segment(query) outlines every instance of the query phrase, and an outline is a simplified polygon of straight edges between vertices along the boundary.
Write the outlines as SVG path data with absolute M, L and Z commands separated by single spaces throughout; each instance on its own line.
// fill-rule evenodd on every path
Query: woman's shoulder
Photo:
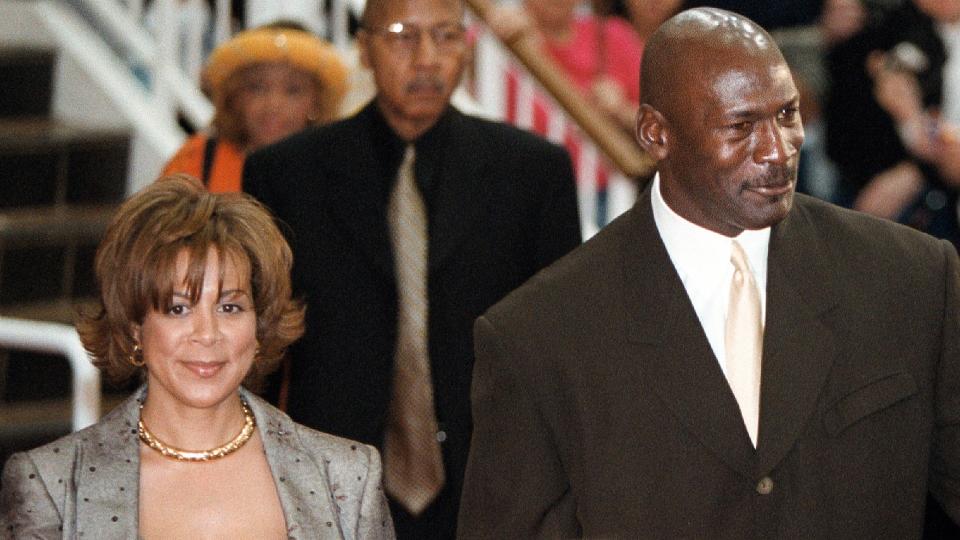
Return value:
M 308 453 L 321 458 L 327 463 L 344 462 L 361 462 L 366 467 L 373 460 L 379 462 L 379 457 L 377 451 L 374 447 L 360 442 L 319 431 L 298 423 L 293 420 L 284 412 L 252 393 L 244 391 L 244 395 L 257 417 L 258 423 L 268 436 L 273 435 L 276 431 L 289 432 L 285 435 L 293 435 L 300 446 Z
M 20 493 L 20 497 L 31 504 L 39 498 L 44 500 L 48 495 L 55 501 L 62 501 L 64 490 L 68 489 L 69 480 L 73 478 L 75 470 L 86 446 L 99 440 L 99 424 L 95 424 L 82 430 L 66 435 L 44 445 L 28 450 L 12 454 L 3 466 L 2 484 L 5 490 Z
M 13 467 L 35 467 L 41 475 L 62 478 L 58 474 L 67 474 L 71 471 L 78 456 L 84 447 L 104 451 L 113 448 L 118 440 L 124 435 L 136 433 L 134 420 L 139 404 L 139 394 L 134 394 L 107 414 L 96 423 L 35 448 L 12 455 L 8 462 Z
M 296 427 L 300 441 L 308 451 L 322 454 L 328 461 L 338 460 L 346 462 L 360 462 L 366 467 L 371 461 L 372 456 L 379 458 L 378 452 L 373 446 L 327 433 L 318 431 L 301 424 L 293 423 Z

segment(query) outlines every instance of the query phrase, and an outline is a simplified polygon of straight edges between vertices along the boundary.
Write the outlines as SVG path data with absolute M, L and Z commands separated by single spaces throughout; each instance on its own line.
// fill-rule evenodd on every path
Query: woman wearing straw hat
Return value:
M 214 50 L 203 73 L 203 81 L 216 107 L 211 129 L 188 139 L 163 170 L 163 174 L 185 173 L 201 178 L 211 192 L 240 192 L 243 162 L 248 152 L 277 141 L 312 124 L 326 122 L 335 118 L 347 87 L 347 70 L 339 55 L 330 44 L 305 31 L 278 24 L 241 32 Z

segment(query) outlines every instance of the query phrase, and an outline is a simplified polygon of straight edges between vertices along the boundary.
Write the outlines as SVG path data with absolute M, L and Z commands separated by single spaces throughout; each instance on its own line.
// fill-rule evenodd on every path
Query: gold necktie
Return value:
M 738 242 L 732 241 L 731 262 L 735 269 L 731 284 L 725 332 L 726 374 L 729 384 L 738 403 L 746 428 L 755 447 L 758 439 L 759 406 L 763 326 L 761 318 L 761 305 L 759 289 L 747 262 L 746 254 Z
M 437 439 L 438 427 L 434 407 L 428 350 L 427 248 L 428 244 L 426 210 L 414 177 L 414 147 L 408 145 L 387 208 L 393 249 L 398 301 L 397 338 L 394 362 L 393 387 L 384 450 L 384 484 L 387 492 L 413 515 L 418 515 L 434 500 L 444 483 L 444 472 L 440 444 Z

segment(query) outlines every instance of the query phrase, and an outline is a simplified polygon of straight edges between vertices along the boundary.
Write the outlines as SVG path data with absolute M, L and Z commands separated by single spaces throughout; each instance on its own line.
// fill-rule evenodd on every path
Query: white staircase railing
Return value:
M 174 121 L 182 117 L 193 129 L 201 129 L 208 124 L 213 114 L 213 106 L 200 91 L 199 76 L 203 62 L 210 49 L 229 38 L 238 27 L 251 27 L 280 18 L 296 20 L 321 35 L 328 35 L 335 46 L 343 52 L 350 48 L 350 36 L 348 30 L 349 14 L 358 15 L 363 7 L 363 0 L 300 0 L 288 1 L 246 0 L 245 21 L 237 21 L 230 0 L 214 0 L 212 11 L 205 0 L 155 0 L 145 12 L 143 0 L 75 0 L 92 18 L 95 25 L 107 34 L 108 41 L 117 45 L 133 69 L 137 70 L 152 93 L 156 105 Z
M 148 32 L 141 11 L 141 2 L 131 2 L 127 5 L 116 0 L 80 0 L 84 10 L 93 17 L 95 26 L 105 33 L 108 42 L 117 44 L 120 48 L 119 54 L 125 57 L 131 68 L 138 71 L 151 90 L 156 108 L 168 116 L 171 122 L 175 122 L 180 113 L 194 128 L 201 128 L 208 124 L 213 114 L 213 106 L 199 90 L 198 80 L 187 75 L 183 64 L 177 58 L 182 47 L 187 50 L 196 50 L 203 45 L 198 39 L 191 43 L 182 42 L 176 21 L 176 10 L 171 6 L 176 0 L 157 0 L 159 16 L 155 24 L 157 28 L 167 29 L 157 39 Z
M 71 427 L 75 431 L 95 423 L 99 418 L 101 396 L 99 371 L 94 367 L 82 345 L 74 327 L 58 323 L 36 321 L 4 317 L 0 317 L 0 348 L 14 349 L 62 355 L 66 357 L 70 365 L 72 376 L 72 404 Z

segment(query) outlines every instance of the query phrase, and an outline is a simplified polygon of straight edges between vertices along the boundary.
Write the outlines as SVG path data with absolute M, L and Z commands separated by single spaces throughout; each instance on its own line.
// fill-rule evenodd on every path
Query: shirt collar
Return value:
M 729 264 L 732 246 L 731 241 L 735 240 L 740 243 L 746 253 L 761 292 L 765 291 L 770 231 L 769 227 L 758 230 L 746 230 L 733 239 L 697 225 L 684 218 L 671 209 L 662 198 L 659 173 L 654 178 L 651 190 L 651 200 L 655 223 L 669 255 L 683 282 L 687 284 L 692 274 L 700 274 Z
M 412 143 L 416 150 L 415 176 L 422 192 L 427 199 L 439 174 L 440 157 L 444 155 L 442 147 L 445 142 L 451 139 L 447 134 L 454 117 L 452 106 L 448 106 L 434 125 Z M 390 127 L 380 110 L 375 99 L 364 108 L 370 119 L 371 139 L 375 154 L 383 167 L 383 175 L 391 186 L 403 157 L 407 142 L 402 140 Z

